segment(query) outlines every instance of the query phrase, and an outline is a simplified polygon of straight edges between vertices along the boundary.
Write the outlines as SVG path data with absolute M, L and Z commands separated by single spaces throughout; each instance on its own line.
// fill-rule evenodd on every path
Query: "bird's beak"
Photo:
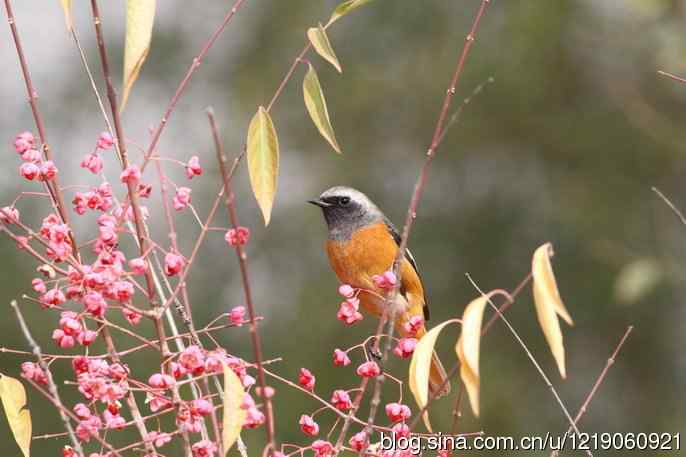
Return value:
M 332 206 L 331 204 L 319 199 L 315 199 L 317 200 L 308 200 L 307 202 L 320 207 L 323 208 L 329 207 Z

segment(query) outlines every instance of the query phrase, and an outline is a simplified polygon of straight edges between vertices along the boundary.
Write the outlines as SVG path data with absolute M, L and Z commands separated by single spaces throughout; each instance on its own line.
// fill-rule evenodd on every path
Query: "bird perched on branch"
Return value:
M 363 308 L 368 312 L 378 316 L 382 315 L 385 293 L 372 278 L 391 270 L 401 242 L 401 236 L 390 221 L 374 203 L 363 193 L 352 188 L 341 186 L 335 186 L 322 193 L 319 198 L 308 202 L 321 208 L 328 227 L 328 238 L 326 247 L 331 266 L 340 281 L 360 290 L 358 297 Z M 400 282 L 399 291 L 393 304 L 396 308 L 395 319 L 395 326 L 398 333 L 403 336 L 412 336 L 419 339 L 427 333 L 424 322 L 429 319 L 429 310 L 423 286 L 415 260 L 408 248 L 400 266 L 399 276 Z M 450 390 L 449 382 L 439 390 L 446 378 L 446 373 L 435 352 L 431 364 L 429 386 L 432 393 L 445 396 Z M 415 327 L 410 332 L 408 325 L 415 322 Z

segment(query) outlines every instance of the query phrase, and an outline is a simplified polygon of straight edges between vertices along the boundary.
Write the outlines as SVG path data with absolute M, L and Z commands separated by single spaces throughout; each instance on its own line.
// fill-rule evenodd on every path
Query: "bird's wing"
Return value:
M 401 243 L 401 235 L 389 219 L 385 218 L 384 222 L 390 233 L 393 238 L 399 247 Z M 422 280 L 416 261 L 409 248 L 405 248 L 405 257 L 413 268 L 420 280 Z M 430 314 L 426 292 L 424 292 L 424 301 L 423 310 L 424 318 L 427 322 L 430 318 Z M 422 285 L 423 287 L 423 280 Z

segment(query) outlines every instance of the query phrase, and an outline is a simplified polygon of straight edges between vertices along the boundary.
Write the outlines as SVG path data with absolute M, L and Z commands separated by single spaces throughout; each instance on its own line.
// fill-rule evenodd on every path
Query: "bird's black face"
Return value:
M 348 239 L 356 228 L 360 228 L 378 219 L 383 216 L 374 205 L 364 194 L 351 188 L 335 187 L 324 192 L 318 199 L 307 201 L 310 203 L 320 207 L 322 210 L 329 229 L 329 236 L 333 239 Z

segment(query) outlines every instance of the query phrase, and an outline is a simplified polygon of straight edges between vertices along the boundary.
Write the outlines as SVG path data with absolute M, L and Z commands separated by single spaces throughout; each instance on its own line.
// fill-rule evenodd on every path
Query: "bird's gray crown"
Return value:
M 342 186 L 335 186 L 323 192 L 318 199 L 310 202 L 321 207 L 329 230 L 329 239 L 338 241 L 349 240 L 355 231 L 368 225 L 385 220 L 383 213 L 365 194 L 353 188 Z

